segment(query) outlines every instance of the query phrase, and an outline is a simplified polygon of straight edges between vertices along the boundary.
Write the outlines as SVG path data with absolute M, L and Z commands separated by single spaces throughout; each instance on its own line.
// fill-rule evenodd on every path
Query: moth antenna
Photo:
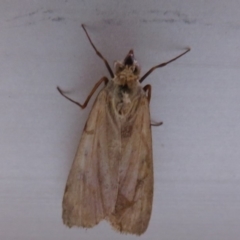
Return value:
M 103 56 L 97 49 L 93 43 L 86 29 L 84 24 L 81 25 L 86 34 L 88 39 L 90 43 L 94 49 L 96 53 L 104 62 L 109 72 L 111 77 L 113 78 L 114 76 L 113 72 L 108 62 Z
M 141 77 L 139 81 L 140 83 L 144 81 L 144 79 L 156 69 L 159 68 L 163 67 L 172 62 L 176 60 L 184 55 L 192 49 L 188 48 L 187 49 L 187 50 L 178 56 L 166 62 L 160 64 L 153 67 L 146 73 Z

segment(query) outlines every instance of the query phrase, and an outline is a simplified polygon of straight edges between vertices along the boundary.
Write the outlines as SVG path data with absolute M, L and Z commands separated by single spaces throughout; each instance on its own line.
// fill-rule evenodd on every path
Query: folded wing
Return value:
M 122 156 L 118 171 L 119 173 L 119 178 L 118 195 L 114 211 L 109 220 L 114 228 L 119 231 L 122 232 L 140 235 L 147 229 L 150 218 L 152 208 L 153 190 L 153 173 L 152 150 L 151 128 L 150 124 L 149 103 L 145 95 L 144 94 L 136 104 L 136 108 L 129 117 L 127 121 L 122 123 L 121 129 Z
M 99 94 L 94 104 L 84 129 L 76 155 L 69 174 L 63 199 L 63 222 L 68 226 L 79 226 L 89 228 L 99 223 L 103 219 L 114 211 L 117 196 L 118 184 L 118 161 L 113 161 L 113 159 L 119 158 L 121 149 L 120 148 L 120 134 L 115 122 L 109 118 L 107 108 L 107 92 L 104 88 Z M 113 139 L 114 140 L 109 142 L 109 139 Z

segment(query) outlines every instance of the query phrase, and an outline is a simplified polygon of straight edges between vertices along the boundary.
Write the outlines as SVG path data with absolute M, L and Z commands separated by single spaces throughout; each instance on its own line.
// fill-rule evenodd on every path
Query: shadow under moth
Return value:
M 58 87 L 57 88 L 60 94 L 83 109 L 86 107 L 91 97 L 101 84 L 105 84 L 104 88 L 100 91 L 94 103 L 84 128 L 77 152 L 70 171 L 66 185 L 62 204 L 63 210 L 62 216 L 64 224 L 70 227 L 75 226 L 90 228 L 96 225 L 103 219 L 107 220 L 115 230 L 124 233 L 140 235 L 144 233 L 148 226 L 152 210 L 153 192 L 153 171 L 152 148 L 151 124 L 149 109 L 149 105 L 151 97 L 151 85 L 140 86 L 144 79 L 153 71 L 164 66 L 186 54 L 191 48 L 187 48 L 183 53 L 167 62 L 154 66 L 140 78 L 140 68 L 137 62 L 134 58 L 134 53 L 131 49 L 123 61 L 116 61 L 114 65 L 114 74 L 107 61 L 94 45 L 84 25 L 82 25 L 89 41 L 96 53 L 104 62 L 111 77 L 110 81 L 106 76 L 102 78 L 96 83 L 83 105 L 66 96 L 62 90 Z M 160 123 L 154 125 L 160 125 Z

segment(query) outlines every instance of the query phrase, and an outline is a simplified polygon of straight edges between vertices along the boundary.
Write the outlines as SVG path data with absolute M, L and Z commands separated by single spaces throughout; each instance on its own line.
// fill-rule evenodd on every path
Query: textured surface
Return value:
M 236 0 L 223 1 L 157 0 L 112 1 L 108 0 L 79 1 L 75 0 L 50 0 L 20 1 L 13 0 L 0 2 L 0 31 L 0 154 L 1 158 L 0 179 L 0 239 L 36 240 L 49 239 L 53 240 L 134 239 L 138 237 L 121 235 L 104 222 L 89 230 L 75 228 L 69 229 L 62 224 L 61 213 L 61 202 L 68 173 L 78 146 L 80 136 L 93 102 L 83 111 L 60 96 L 56 89 L 57 84 L 70 93 L 71 97 L 83 103 L 89 92 L 97 81 L 103 76 L 108 75 L 105 66 L 93 51 L 80 25 L 85 23 L 94 42 L 111 64 L 116 59 L 123 59 L 132 47 L 144 73 L 154 65 L 170 59 L 181 53 L 185 47 L 191 46 L 192 51 L 177 61 L 166 67 L 151 74 L 145 81 L 153 86 L 151 105 L 151 115 L 153 121 L 163 121 L 163 126 L 153 128 L 153 153 L 155 180 L 154 189 L 153 212 L 148 229 L 141 239 L 182 240 L 236 240 L 240 234 L 240 143 L 240 70 L 239 65 L 240 53 L 240 2 Z

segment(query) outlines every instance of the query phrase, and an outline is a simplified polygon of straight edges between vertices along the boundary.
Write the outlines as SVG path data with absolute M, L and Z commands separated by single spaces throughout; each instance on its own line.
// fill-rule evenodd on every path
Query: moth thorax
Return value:
M 132 105 L 132 102 L 130 98 L 128 93 L 122 92 L 122 97 L 120 101 L 116 104 L 116 109 L 118 113 L 118 114 L 123 116 L 127 114 L 130 110 Z
M 116 80 L 117 83 L 121 85 L 130 85 L 128 86 L 135 85 L 137 81 L 138 82 L 139 77 L 135 75 L 130 71 L 127 70 L 127 69 L 117 74 L 116 75 L 117 79 Z

